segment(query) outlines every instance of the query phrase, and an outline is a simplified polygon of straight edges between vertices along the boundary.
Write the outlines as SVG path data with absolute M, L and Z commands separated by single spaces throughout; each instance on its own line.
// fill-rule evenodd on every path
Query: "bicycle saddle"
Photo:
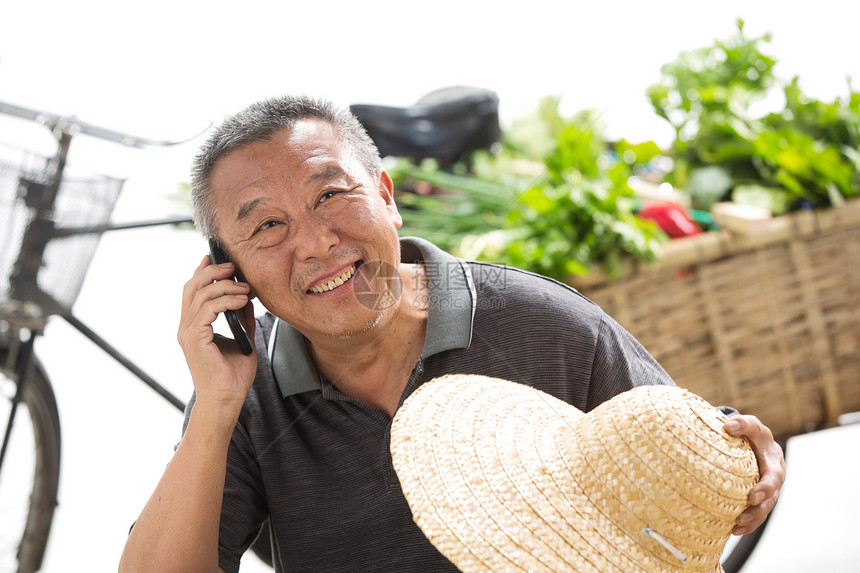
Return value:
M 363 125 L 383 156 L 396 156 L 409 157 L 417 161 L 426 158 L 436 158 L 443 166 L 455 163 L 468 152 L 489 147 L 501 138 L 498 113 L 498 98 L 495 92 L 485 89 L 463 86 L 455 86 L 437 90 L 427 94 L 408 107 L 398 107 L 368 104 L 352 104 L 349 109 Z

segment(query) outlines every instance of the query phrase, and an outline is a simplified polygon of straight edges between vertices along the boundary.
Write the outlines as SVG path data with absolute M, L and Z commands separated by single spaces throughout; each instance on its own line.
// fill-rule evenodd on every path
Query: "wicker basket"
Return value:
M 108 222 L 124 183 L 122 179 L 81 172 L 67 167 L 58 188 L 55 179 L 49 176 L 51 159 L 0 145 L 0 320 L 36 327 L 42 325 L 49 314 L 69 312 L 79 294 L 88 268 L 101 236 L 101 232 L 79 232 L 87 228 L 96 228 Z
M 801 212 L 773 219 L 750 235 L 736 235 L 724 231 L 671 241 L 657 266 L 627 268 L 619 280 L 611 281 L 597 274 L 569 281 L 621 323 L 648 349 L 678 383 L 715 404 L 727 405 L 759 417 L 779 439 L 835 423 L 840 414 L 860 410 L 860 201 L 854 200 L 839 208 L 821 212 Z

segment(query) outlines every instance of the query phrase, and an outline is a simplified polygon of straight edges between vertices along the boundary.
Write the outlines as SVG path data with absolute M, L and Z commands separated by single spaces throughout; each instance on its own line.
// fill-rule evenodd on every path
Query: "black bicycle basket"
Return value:
M 49 314 L 66 314 L 75 302 L 101 235 L 99 227 L 108 223 L 124 180 L 101 175 L 85 174 L 67 169 L 59 183 L 49 175 L 54 170 L 51 160 L 31 153 L 2 148 L 0 152 L 0 256 L 0 320 L 45 319 Z

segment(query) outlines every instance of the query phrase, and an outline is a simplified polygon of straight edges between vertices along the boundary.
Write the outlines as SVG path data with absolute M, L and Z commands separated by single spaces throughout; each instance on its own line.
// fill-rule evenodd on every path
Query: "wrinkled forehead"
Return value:
M 348 138 L 343 137 L 336 125 L 318 118 L 305 118 L 275 132 L 267 138 L 250 141 L 226 153 L 218 159 L 212 169 L 213 179 L 221 164 L 247 163 L 274 170 L 291 165 L 299 168 L 303 167 L 312 168 L 317 165 L 335 162 L 339 163 L 347 170 L 359 169 L 367 173 L 349 142 Z
M 335 127 L 323 120 L 303 120 L 291 128 L 281 130 L 265 140 L 251 142 L 226 154 L 215 164 L 210 177 L 211 186 L 216 207 L 216 225 L 220 226 L 228 218 L 240 217 L 248 204 L 258 205 L 276 194 L 287 192 L 300 194 L 302 189 L 309 190 L 340 181 L 343 185 L 352 185 L 369 178 L 367 170 L 342 141 Z

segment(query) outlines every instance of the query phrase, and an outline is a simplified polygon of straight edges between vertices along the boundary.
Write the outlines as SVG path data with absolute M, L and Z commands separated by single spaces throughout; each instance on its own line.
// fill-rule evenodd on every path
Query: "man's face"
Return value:
M 260 300 L 272 313 L 296 327 L 312 340 L 317 336 L 346 337 L 365 331 L 381 319 L 380 311 L 366 308 L 355 299 L 353 288 L 366 263 L 398 265 L 400 251 L 396 229 L 403 223 L 393 202 L 391 181 L 385 171 L 372 176 L 349 152 L 329 123 L 311 118 L 298 122 L 293 128 L 276 134 L 270 141 L 253 143 L 221 158 L 212 172 L 211 181 L 220 238 Z

